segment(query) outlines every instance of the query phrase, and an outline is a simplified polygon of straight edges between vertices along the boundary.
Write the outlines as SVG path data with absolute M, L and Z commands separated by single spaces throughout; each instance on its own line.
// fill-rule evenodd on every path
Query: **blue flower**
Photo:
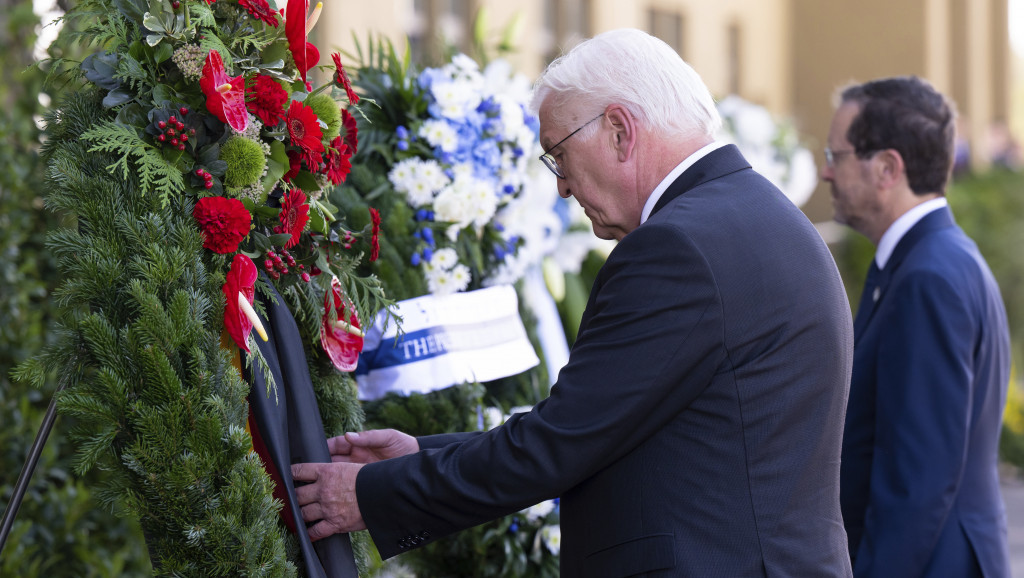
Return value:
M 431 247 L 435 247 L 435 242 L 432 230 L 429 228 L 424 228 L 422 231 L 422 237 L 425 242 Z
M 509 527 L 509 531 L 512 533 L 516 533 L 519 529 L 518 518 L 514 518 L 512 522 Z
M 428 220 L 429 211 L 425 209 L 419 209 L 415 214 L 415 221 L 423 221 Z M 419 231 L 417 231 L 412 234 L 417 237 L 419 236 Z
M 494 140 L 488 139 L 478 143 L 473 152 L 473 158 L 485 169 L 492 169 L 500 167 L 501 157 L 500 149 Z M 494 172 L 490 170 L 486 172 Z
M 514 193 L 515 193 L 515 188 L 514 186 L 510 184 L 506 184 L 503 188 L 503 192 L 506 194 L 510 195 Z
M 423 260 L 427 262 L 429 262 L 432 260 L 433 252 L 431 248 L 427 247 L 423 249 Z
M 408 129 L 404 126 L 398 126 L 396 129 L 396 133 L 400 140 L 408 140 L 410 135 Z
M 408 141 L 404 140 L 399 140 L 396 146 L 397 146 L 398 150 L 402 151 L 406 151 L 409 149 L 409 145 Z
M 415 253 L 411 256 L 410 261 L 411 265 L 415 267 L 419 265 L 421 261 L 421 257 L 419 253 Z

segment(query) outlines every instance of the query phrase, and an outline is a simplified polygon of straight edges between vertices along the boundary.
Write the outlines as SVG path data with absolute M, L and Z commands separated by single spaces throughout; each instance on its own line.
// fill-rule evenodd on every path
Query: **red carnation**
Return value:
M 258 270 L 250 258 L 242 254 L 236 254 L 226 278 L 226 283 L 221 287 L 226 299 L 224 318 L 225 329 L 241 349 L 249 353 L 248 337 L 254 325 L 240 309 L 238 295 L 241 294 L 251 305 L 255 294 L 254 285 L 258 274 Z
M 326 165 L 325 171 L 333 184 L 337 185 L 344 182 L 351 169 L 351 164 L 349 161 L 352 155 L 347 146 L 339 136 L 331 141 L 331 146 L 327 148 L 324 158 Z
M 288 92 L 275 80 L 269 76 L 260 74 L 256 77 L 255 82 L 246 87 L 247 109 L 263 122 L 266 126 L 271 127 L 277 125 L 284 116 L 284 106 L 288 99 Z
M 361 98 L 354 92 L 350 81 L 341 62 L 339 53 L 331 53 L 335 64 L 336 70 L 333 80 L 336 86 L 340 88 L 344 88 L 347 94 L 350 104 L 357 104 Z
M 345 143 L 353 155 L 358 151 L 358 129 L 355 117 L 345 109 L 341 109 L 343 125 L 343 135 Z
M 314 171 L 321 161 L 321 156 L 325 149 L 322 140 L 322 131 L 315 113 L 312 108 L 299 101 L 292 101 L 288 111 L 286 120 L 289 134 L 292 144 L 300 148 L 309 168 Z
M 377 260 L 379 256 L 379 252 L 380 248 L 379 243 L 379 238 L 381 219 L 379 213 L 376 209 L 371 207 L 369 210 L 372 223 L 371 248 L 370 261 L 373 262 Z
M 206 59 L 200 81 L 200 86 L 206 98 L 207 109 L 224 123 L 228 124 L 237 131 L 241 132 L 245 130 L 248 124 L 248 116 L 245 103 L 245 84 L 243 76 L 229 77 L 226 73 L 222 58 L 216 50 L 211 50 Z
M 306 202 L 306 195 L 299 189 L 292 189 L 286 192 L 282 199 L 279 217 L 281 224 L 274 228 L 274 232 L 279 234 L 286 233 L 292 236 L 283 248 L 287 249 L 296 245 L 309 219 L 309 206 Z
M 325 311 L 322 319 L 321 330 L 321 341 L 325 351 L 335 367 L 340 371 L 347 372 L 353 371 L 357 364 L 359 354 L 363 347 L 363 338 L 361 334 L 359 321 L 355 314 L 354 310 L 346 318 L 346 309 L 354 309 L 348 301 L 342 295 L 340 283 L 336 277 L 332 279 L 331 290 L 325 293 L 324 304 Z M 332 323 L 332 317 L 342 325 Z M 344 328 L 347 324 L 351 331 Z
M 260 20 L 273 27 L 278 27 L 279 23 L 277 19 L 277 13 L 271 9 L 266 0 L 239 0 L 239 5 L 246 9 L 253 18 Z
M 251 224 L 251 215 L 240 200 L 216 196 L 200 198 L 194 208 L 193 215 L 199 226 L 204 236 L 204 247 L 218 254 L 234 253 L 238 249 L 238 245 L 249 232 Z

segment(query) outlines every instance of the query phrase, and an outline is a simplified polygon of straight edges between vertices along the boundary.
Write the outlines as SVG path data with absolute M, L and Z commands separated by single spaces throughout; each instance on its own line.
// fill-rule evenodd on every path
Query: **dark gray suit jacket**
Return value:
M 421 453 L 366 466 L 356 479 L 360 510 L 382 555 L 386 557 L 549 498 L 561 496 L 562 576 L 591 578 L 637 576 L 665 577 L 848 576 L 850 568 L 838 497 L 839 456 L 853 345 L 850 310 L 836 267 L 823 241 L 801 212 L 747 163 L 734 146 L 726 146 L 702 158 L 669 187 L 650 219 L 625 237 L 612 252 L 596 280 L 574 348 L 548 399 L 490 432 L 420 437 Z

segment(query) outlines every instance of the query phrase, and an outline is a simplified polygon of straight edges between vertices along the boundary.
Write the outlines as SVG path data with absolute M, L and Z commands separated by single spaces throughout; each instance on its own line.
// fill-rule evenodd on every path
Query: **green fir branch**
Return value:
M 138 173 L 140 190 L 144 195 L 146 191 L 154 191 L 160 195 L 161 205 L 166 207 L 172 194 L 183 192 L 185 187 L 181 171 L 164 159 L 157 148 L 140 138 L 133 127 L 106 121 L 83 133 L 80 138 L 95 143 L 88 152 L 96 152 L 111 153 L 119 158 L 106 169 L 113 174 L 120 168 L 121 176 L 126 180 L 130 178 L 132 168 L 129 164 L 134 164 Z M 136 163 L 130 163 L 132 157 L 136 158 Z

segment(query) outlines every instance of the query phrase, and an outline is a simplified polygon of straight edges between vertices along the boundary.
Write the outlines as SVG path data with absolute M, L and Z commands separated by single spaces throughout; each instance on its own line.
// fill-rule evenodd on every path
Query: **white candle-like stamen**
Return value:
M 306 32 L 307 36 L 308 36 L 318 20 L 322 11 L 323 5 L 323 1 L 318 2 L 313 11 L 307 19 Z
M 335 327 L 339 329 L 343 330 L 355 336 L 360 337 L 364 337 L 365 333 L 358 328 L 351 325 L 340 319 L 335 322 Z
M 268 341 L 268 337 L 264 328 L 260 320 L 252 306 L 243 294 L 239 291 L 238 298 L 239 308 L 250 321 L 264 342 Z

